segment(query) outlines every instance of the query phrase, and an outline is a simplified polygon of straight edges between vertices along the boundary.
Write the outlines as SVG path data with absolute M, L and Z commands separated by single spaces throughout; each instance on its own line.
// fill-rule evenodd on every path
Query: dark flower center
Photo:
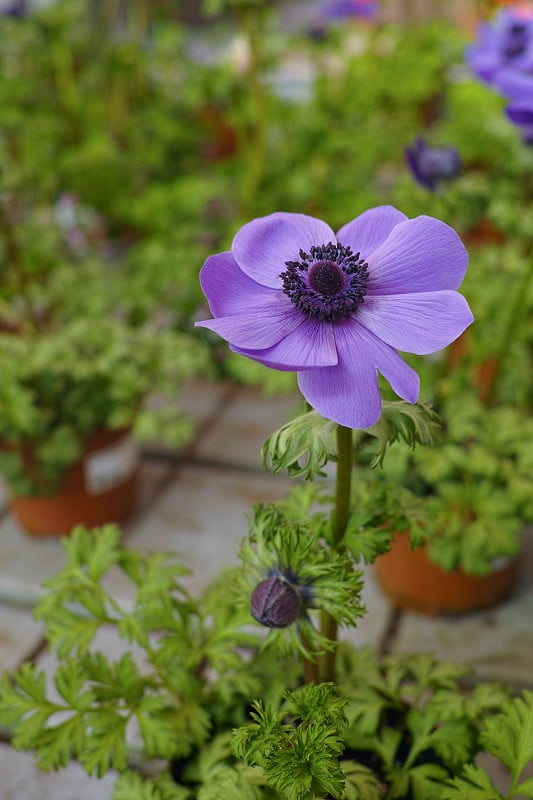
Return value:
M 331 261 L 321 261 L 314 264 L 308 272 L 308 279 L 309 287 L 318 294 L 329 296 L 337 295 L 344 287 L 344 274 L 337 264 Z
M 529 42 L 529 32 L 526 26 L 522 23 L 515 23 L 508 29 L 507 40 L 504 47 L 504 57 L 511 61 L 520 56 L 525 52 Z
M 287 269 L 280 274 L 283 284 L 283 290 L 296 308 L 309 318 L 333 321 L 349 316 L 364 300 L 368 279 L 368 266 L 358 253 L 354 255 L 351 249 L 338 243 L 328 243 L 327 245 L 311 247 L 309 253 L 299 250 L 300 261 L 286 261 Z

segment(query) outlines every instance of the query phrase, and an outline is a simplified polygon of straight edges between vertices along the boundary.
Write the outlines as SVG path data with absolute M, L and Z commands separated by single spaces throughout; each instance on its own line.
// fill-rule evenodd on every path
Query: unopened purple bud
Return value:
M 457 151 L 452 147 L 429 147 L 423 139 L 418 139 L 413 146 L 406 148 L 406 157 L 408 165 L 415 179 L 419 184 L 432 191 L 443 181 L 449 180 L 455 177 L 460 173 L 461 165 Z
M 290 626 L 299 617 L 301 604 L 299 594 L 293 586 L 281 577 L 271 577 L 260 582 L 253 591 L 250 602 L 250 611 L 253 617 L 264 626 L 272 628 L 284 628 Z

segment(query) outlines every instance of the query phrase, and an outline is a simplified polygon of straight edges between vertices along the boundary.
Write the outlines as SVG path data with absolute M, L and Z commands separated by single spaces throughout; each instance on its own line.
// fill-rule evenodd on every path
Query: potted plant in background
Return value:
M 375 566 L 380 583 L 396 604 L 428 613 L 460 613 L 496 604 L 508 596 L 514 588 L 519 567 L 523 530 L 533 519 L 530 442 L 533 434 L 533 420 L 512 406 L 485 407 L 477 400 L 464 394 L 449 397 L 440 410 L 447 422 L 438 442 L 413 453 L 391 453 L 383 471 L 383 481 L 399 481 L 411 497 L 423 501 L 424 516 L 407 532 L 397 536 L 390 552 L 378 559 Z
M 155 219 L 159 211 L 153 188 L 178 150 L 185 161 L 194 154 L 201 159 L 192 124 L 174 136 L 162 136 L 161 125 L 177 104 L 164 74 L 159 82 L 152 78 L 168 44 L 159 43 L 149 52 L 144 39 L 147 29 L 139 14 L 130 15 L 125 39 L 117 38 L 113 13 L 101 30 L 105 69 L 94 68 L 94 35 L 83 3 L 58 3 L 17 20 L 5 20 L 9 30 L 1 49 L 2 134 L 0 138 L 0 359 L 3 378 L 0 393 L 0 472 L 7 482 L 14 511 L 23 527 L 34 533 L 68 533 L 75 523 L 98 524 L 123 518 L 134 509 L 138 456 L 130 433 L 153 439 L 161 422 L 175 444 L 185 441 L 191 428 L 176 406 L 177 390 L 189 376 L 205 370 L 209 359 L 204 347 L 188 333 L 199 294 L 189 259 L 204 252 L 197 227 L 188 226 L 187 235 L 174 237 L 171 248 L 156 224 L 141 226 L 138 219 Z M 173 43 L 180 39 L 180 27 L 168 29 Z M 145 111 L 159 135 L 147 132 Z
M 191 598 L 180 583 L 186 567 L 170 553 L 141 553 L 122 544 L 114 525 L 91 533 L 80 527 L 64 543 L 69 562 L 48 584 L 37 610 L 59 659 L 50 692 L 43 673 L 30 663 L 0 683 L 0 721 L 14 730 L 14 746 L 35 750 L 42 769 L 58 768 L 77 757 L 90 775 L 119 770 L 114 798 L 274 798 L 296 800 L 307 798 L 464 798 L 481 791 L 489 798 L 503 798 L 473 757 L 484 748 L 499 758 L 510 772 L 510 797 L 531 792 L 531 782 L 520 776 L 533 757 L 532 737 L 533 697 L 528 691 L 514 698 L 498 686 L 461 687 L 463 670 L 422 655 L 383 659 L 338 643 L 337 626 L 353 627 L 363 612 L 360 601 L 362 559 L 369 561 L 388 546 L 389 532 L 361 528 L 362 507 L 349 502 L 362 471 L 353 472 L 352 427 L 363 428 L 374 444 L 374 461 L 380 462 L 403 441 L 413 446 L 428 441 L 436 420 L 426 406 L 416 404 L 418 377 L 380 336 L 389 337 L 388 313 L 394 314 L 397 281 L 405 282 L 404 305 L 414 303 L 408 326 L 393 326 L 404 338 L 417 326 L 417 349 L 430 350 L 459 333 L 472 319 L 467 305 L 456 289 L 466 266 L 466 255 L 455 232 L 435 219 L 410 220 L 388 207 L 367 212 L 334 234 L 324 222 L 301 215 L 277 214 L 248 223 L 235 237 L 232 252 L 220 253 L 207 260 L 201 281 L 215 319 L 205 322 L 255 359 L 284 366 L 297 371 L 304 396 L 317 407 L 281 428 L 265 445 L 265 461 L 276 471 L 313 478 L 280 503 L 255 506 L 241 550 L 242 567 L 225 571 L 200 599 Z M 110 569 L 120 569 L 130 581 L 135 595 L 126 608 L 104 587 L 104 577 Z M 313 328 L 324 335 L 316 340 L 315 359 L 331 353 L 331 332 L 339 361 L 309 369 L 310 352 L 296 343 Z M 397 390 L 410 393 L 409 402 L 381 402 L 374 362 L 376 357 Z M 112 661 L 100 651 L 97 636 L 108 625 L 114 626 L 125 643 L 125 653 Z M 166 760 L 151 776 L 129 767 L 131 735 L 147 756 Z M 437 324 L 428 327 L 425 302 L 415 290 L 425 283 Z M 418 252 L 418 270 L 404 274 L 405 252 Z M 347 359 L 346 339 L 362 343 L 356 364 Z M 330 459 L 336 462 L 335 485 L 319 479 Z M 428 228 L 442 242 L 437 259 L 429 245 Z M 251 630 L 248 608 L 263 628 Z M 362 253 L 352 254 L 354 238 L 360 241 Z M 276 272 L 277 261 L 287 268 L 281 276 Z M 369 483 L 383 497 L 379 481 Z
M 207 365 L 205 349 L 175 322 L 175 317 L 161 298 L 179 297 L 180 290 L 164 291 L 169 282 L 168 273 L 144 284 L 130 276 L 125 261 L 109 257 L 108 244 L 99 214 L 69 197 L 54 205 L 43 196 L 29 192 L 18 162 L 5 170 L 0 187 L 0 255 L 4 275 L 0 292 L 0 359 L 3 377 L 0 393 L 0 471 L 8 485 L 15 513 L 23 526 L 32 533 L 67 533 L 77 523 L 97 524 L 124 518 L 134 507 L 138 460 L 134 446 L 128 437 L 133 428 L 151 439 L 157 430 L 157 420 L 165 420 L 165 428 L 176 443 L 184 441 L 190 429 L 176 406 L 176 388 Z M 146 403 L 153 394 L 171 390 L 172 395 L 156 407 Z M 108 501 L 116 501 L 116 507 L 106 507 Z

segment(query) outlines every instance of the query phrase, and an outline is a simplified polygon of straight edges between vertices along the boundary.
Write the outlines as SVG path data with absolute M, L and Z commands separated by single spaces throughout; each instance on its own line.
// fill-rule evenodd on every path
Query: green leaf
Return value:
M 390 706 L 390 701 L 374 688 L 359 682 L 359 685 L 354 685 L 350 695 L 350 702 L 347 707 L 346 712 L 350 725 L 350 729 L 359 735 L 367 736 L 371 736 L 376 733 L 383 711 Z
M 154 778 L 143 778 L 138 772 L 128 771 L 118 777 L 115 783 L 112 800 L 194 800 L 191 791 L 174 783 L 170 775 L 165 774 Z
M 72 659 L 59 665 L 54 675 L 54 684 L 60 696 L 68 703 L 71 708 L 81 712 L 88 710 L 91 706 L 94 700 L 94 694 L 90 691 L 83 691 L 87 682 L 87 674 L 79 662 Z
M 504 800 L 503 796 L 495 787 L 487 773 L 483 769 L 472 764 L 468 764 L 463 767 L 462 775 L 449 780 L 445 789 L 442 795 L 442 800 Z
M 429 404 L 421 402 L 412 404 L 402 401 L 384 401 L 381 417 L 375 425 L 367 429 L 368 433 L 376 439 L 376 451 L 371 466 L 382 466 L 388 447 L 398 440 L 405 442 L 409 447 L 414 448 L 416 444 L 428 445 L 433 441 L 440 426 L 439 417 Z
M 382 800 L 384 793 L 384 787 L 375 773 L 367 767 L 354 761 L 343 760 L 339 763 L 345 776 L 345 793 L 342 800 Z
M 180 749 L 176 742 L 179 733 L 183 734 L 179 711 L 168 707 L 162 697 L 153 696 L 143 698 L 135 713 L 146 752 L 148 756 L 172 759 Z
M 66 658 L 73 652 L 81 652 L 87 650 L 104 620 L 94 619 L 79 615 L 67 608 L 58 607 L 55 611 L 51 612 L 47 620 L 47 632 L 49 640 L 56 650 L 59 658 Z M 44 615 L 41 608 L 39 615 L 42 619 Z
M 5 672 L 0 678 L 0 723 L 14 728 L 13 745 L 18 749 L 30 749 L 35 746 L 50 717 L 58 711 L 63 711 L 63 707 L 49 701 L 46 696 L 46 677 L 44 671 L 38 671 L 34 664 L 26 663 L 12 675 L 12 683 Z
M 64 767 L 73 759 L 79 756 L 83 751 L 86 735 L 84 714 L 73 714 L 69 719 L 51 727 L 42 728 L 34 746 L 36 756 L 39 768 L 44 771 L 55 770 Z
M 462 719 L 453 719 L 441 722 L 437 710 L 428 703 L 423 709 L 411 708 L 407 716 L 407 726 L 412 735 L 412 743 L 408 758 L 409 763 L 413 763 L 415 759 L 426 751 L 435 751 L 446 765 L 452 769 L 456 769 L 472 757 L 474 749 L 473 734 L 468 724 Z
M 118 561 L 120 551 L 118 545 L 121 535 L 120 529 L 116 525 L 110 524 L 89 531 L 83 526 L 76 526 L 70 536 L 65 538 L 63 545 L 68 555 L 71 566 L 85 566 L 92 581 L 98 582 L 111 566 Z
M 110 769 L 115 769 L 120 772 L 126 770 L 127 760 L 126 729 L 128 717 L 115 710 L 105 708 L 101 708 L 86 715 L 85 722 L 87 733 L 87 739 L 84 749 L 80 754 L 80 762 L 89 775 L 95 774 L 100 778 Z
M 528 798 L 533 798 L 533 776 L 520 783 L 516 788 L 516 793 L 521 796 L 524 796 Z
M 510 770 L 514 792 L 519 781 L 520 775 L 525 768 L 533 762 L 533 691 L 524 690 L 521 696 L 510 701 L 502 708 L 502 713 L 486 720 L 482 731 L 481 738 L 482 745 L 497 758 Z
M 310 411 L 290 421 L 269 437 L 263 446 L 262 451 L 263 466 L 269 469 L 274 475 L 286 469 L 290 477 L 300 477 L 310 481 L 315 475 L 325 476 L 324 467 L 336 453 L 335 433 L 336 424 L 330 420 L 324 418 L 315 411 Z
M 449 775 L 448 770 L 437 764 L 422 764 L 409 769 L 409 775 L 412 791 L 413 800 L 441 800 L 443 788 L 445 782 Z

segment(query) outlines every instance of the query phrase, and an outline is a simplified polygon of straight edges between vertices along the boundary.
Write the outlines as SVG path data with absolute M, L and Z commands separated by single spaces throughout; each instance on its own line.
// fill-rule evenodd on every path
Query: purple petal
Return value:
M 355 314 L 357 321 L 389 345 L 403 351 L 422 355 L 432 353 L 442 349 L 454 341 L 473 320 L 473 315 L 464 297 L 457 292 L 446 290 L 434 292 L 394 295 L 387 295 L 383 297 L 371 297 L 367 295 Z
M 217 318 L 212 320 L 197 322 L 196 325 L 213 331 L 236 347 L 253 350 L 263 350 L 276 344 L 297 327 L 301 319 L 301 314 L 289 303 L 280 302 L 274 294 L 272 301 L 245 313 Z
M 529 99 L 530 101 L 533 96 L 533 75 L 522 73 L 516 70 L 510 69 L 502 69 L 496 75 L 494 79 L 494 86 L 506 97 L 513 101 L 519 101 Z
M 351 319 L 349 322 L 337 323 L 334 328 L 339 360 L 338 366 L 298 372 L 298 381 L 301 392 L 308 401 L 321 415 L 347 427 L 356 428 L 366 428 L 375 423 L 381 415 L 381 398 L 378 386 L 377 369 L 381 372 L 398 395 L 409 402 L 416 402 L 419 391 L 419 378 L 416 372 L 404 362 L 394 350 Z
M 244 225 L 238 232 L 233 240 L 232 249 L 233 256 L 244 273 L 261 285 L 273 288 L 281 287 L 280 275 L 284 270 L 287 261 L 300 259 L 299 254 L 300 248 L 307 252 L 313 246 L 320 246 L 336 241 L 335 235 L 330 227 L 321 220 L 301 214 L 278 212 L 265 217 L 256 219 Z
M 464 277 L 468 262 L 468 254 L 458 234 L 447 224 L 428 216 L 419 216 L 396 225 L 386 240 L 368 259 L 369 272 L 368 295 L 381 295 L 437 291 L 447 289 L 457 289 Z
M 273 294 L 272 290 L 258 284 L 243 273 L 230 252 L 223 252 L 207 258 L 200 274 L 200 283 L 203 291 L 208 300 L 211 312 L 215 317 L 232 315 L 249 312 L 251 308 L 272 302 Z
M 337 234 L 337 238 L 340 243 L 351 247 L 354 253 L 359 252 L 365 259 L 385 241 L 395 226 L 407 219 L 406 215 L 391 206 L 382 206 L 369 209 L 341 228 Z
M 506 113 L 511 122 L 519 126 L 533 126 L 533 98 L 528 106 L 519 104 L 510 106 L 506 109 Z
M 332 366 L 338 364 L 338 357 L 332 323 L 308 320 L 304 318 L 299 326 L 271 348 L 258 351 L 232 347 L 234 351 L 251 358 L 269 367 L 286 371 L 296 371 L 320 367 Z

